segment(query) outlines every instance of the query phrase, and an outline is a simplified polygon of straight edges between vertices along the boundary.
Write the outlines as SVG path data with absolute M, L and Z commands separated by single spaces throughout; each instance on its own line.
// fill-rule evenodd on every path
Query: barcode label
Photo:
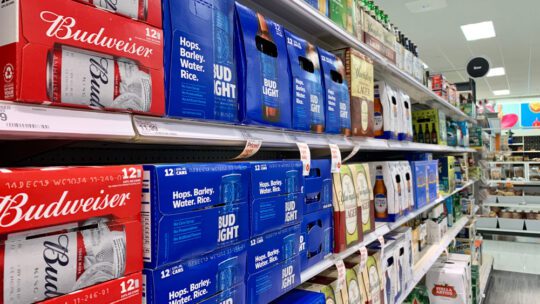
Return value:
M 7 122 L 6 125 L 9 128 L 28 129 L 50 129 L 50 126 L 45 124 L 25 123 L 19 123 Z

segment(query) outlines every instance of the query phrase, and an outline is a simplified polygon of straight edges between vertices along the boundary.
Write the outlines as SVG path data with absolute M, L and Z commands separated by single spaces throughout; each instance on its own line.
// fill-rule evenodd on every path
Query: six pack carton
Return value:
M 374 186 L 375 208 L 375 216 L 377 220 L 393 222 L 403 215 L 406 186 L 404 181 L 402 180 L 401 165 L 399 162 L 373 162 L 368 164 L 370 165 L 370 171 L 375 172 L 375 174 L 371 176 L 371 181 Z
M 368 257 L 366 263 L 366 271 L 362 272 L 364 279 L 366 283 L 366 287 L 370 303 L 377 304 L 384 304 L 384 288 L 383 281 L 384 283 L 381 261 L 382 263 L 382 259 L 380 250 L 368 248 Z
M 291 110 L 290 81 L 288 70 L 288 59 L 284 28 L 280 25 L 258 13 L 236 2 L 236 25 L 235 36 L 238 77 L 238 94 L 240 105 L 240 119 L 242 123 L 291 128 L 292 124 Z
M 402 114 L 400 118 L 401 125 L 398 131 L 398 140 L 413 141 L 412 105 L 409 95 L 399 89 L 397 93 L 400 105 L 402 108 Z
M 119 109 L 159 115 L 164 115 L 163 62 L 162 29 L 72 0 L 45 1 L 17 0 L 11 5 L 3 6 L 0 10 L 0 26 L 4 29 L 0 37 L 0 64 L 4 76 L 0 81 L 0 99 L 5 100 L 99 109 Z
M 346 77 L 345 68 L 342 61 L 336 56 L 318 47 L 318 49 L 323 75 L 325 110 L 326 115 L 325 120 L 326 124 L 325 133 L 351 135 L 350 99 Z
M 374 87 L 374 94 L 375 102 L 380 104 L 382 107 L 382 112 L 380 116 L 382 116 L 382 120 L 376 112 L 375 116 L 375 125 L 374 130 L 377 138 L 390 139 L 398 139 L 398 135 L 399 121 L 400 121 L 398 101 L 394 90 L 385 81 L 376 81 Z
M 414 191 L 412 171 L 410 166 L 407 161 L 400 161 L 397 165 L 399 170 L 401 174 L 401 178 L 403 185 L 403 190 L 402 211 L 406 214 L 414 209 Z
M 331 164 L 329 159 L 318 159 L 316 160 L 311 160 L 309 175 L 304 177 L 304 191 L 305 197 L 304 214 L 306 214 L 319 211 L 319 210 L 332 207 L 332 176 L 330 168 Z
M 444 193 L 448 193 L 452 192 L 455 188 L 455 156 L 446 156 L 438 158 L 438 170 L 439 186 L 439 190 Z
M 332 219 L 333 213 L 331 208 L 327 208 L 316 212 L 304 215 L 301 227 L 300 246 L 299 252 L 301 263 L 301 269 L 304 270 L 314 265 L 322 260 L 333 252 L 333 240 L 334 228 Z
M 361 260 L 361 254 L 355 253 L 347 258 L 344 262 L 345 266 L 347 270 L 346 275 L 347 284 L 349 299 L 350 299 L 349 303 L 354 303 L 365 304 L 369 303 L 369 299 L 368 294 L 366 287 L 366 283 L 364 280 L 363 272 L 367 271 L 364 264 L 362 269 Z
M 165 42 L 164 52 L 165 80 L 167 111 L 168 116 L 236 122 L 238 118 L 238 99 L 236 61 L 234 53 L 234 0 L 179 1 L 163 0 L 163 26 Z
M 336 284 L 336 280 L 333 278 L 324 277 L 320 276 L 317 276 L 299 286 L 298 289 L 317 293 L 323 295 L 324 299 L 324 303 L 343 303 L 340 292 L 336 288 L 335 290 Z
M 250 209 L 250 235 L 253 237 L 288 226 L 301 223 L 304 206 L 304 202 L 302 168 L 302 162 L 298 161 L 262 161 L 250 163 L 251 186 L 249 207 Z
M 289 72 L 291 76 L 292 125 L 293 129 L 306 131 L 310 130 L 317 133 L 324 133 L 325 125 L 325 116 L 321 69 L 317 48 L 312 44 L 290 32 L 285 30 L 289 62 Z
M 339 26 L 350 33 L 353 33 L 353 3 L 352 5 L 353 0 L 328 0 L 329 4 L 329 10 L 328 17 L 333 21 Z
M 356 192 L 356 196 L 357 204 L 360 204 L 361 208 L 362 231 L 364 235 L 375 230 L 375 211 L 373 207 L 374 200 L 373 193 L 373 189 L 369 165 L 368 163 L 355 163 L 346 165 L 350 168 Z
M 326 16 L 328 16 L 328 2 L 331 0 L 305 0 L 306 2 L 315 8 L 322 14 Z
M 140 203 L 142 183 L 142 166 L 105 166 L 101 167 L 73 167 L 0 169 L 0 200 L 2 208 L 0 233 L 3 239 L 0 245 L 3 293 L 0 303 L 29 303 L 51 299 L 51 304 L 78 298 L 74 291 L 87 294 L 94 290 L 101 290 L 104 286 L 94 285 L 105 281 L 110 292 L 107 296 L 113 302 L 130 295 L 119 292 L 118 279 L 124 277 L 135 280 L 142 269 L 142 231 L 140 219 Z M 131 282 L 133 299 L 137 298 L 139 280 Z M 55 297 L 66 295 L 62 300 Z
M 374 72 L 373 63 L 371 59 L 353 48 L 347 48 L 335 52 L 341 59 L 345 65 L 346 78 L 349 85 L 351 119 L 352 133 L 353 136 L 360 136 L 373 137 L 374 119 Z
M 144 165 L 144 190 L 142 210 L 145 231 L 144 236 L 144 259 L 147 267 L 156 267 L 213 251 L 220 248 L 249 239 L 249 212 L 248 197 L 250 176 L 249 165 L 244 163 L 211 163 L 207 164 L 178 164 Z
M 334 252 L 340 252 L 362 241 L 363 237 L 362 226 L 362 214 L 361 205 L 357 199 L 356 188 L 355 189 L 354 178 L 349 165 L 342 165 L 339 173 L 333 173 L 333 180 L 334 228 Z
M 242 242 L 213 252 L 208 254 L 150 269 L 144 269 L 143 274 L 143 302 L 148 303 L 198 303 L 206 299 L 243 282 L 245 277 L 246 269 L 246 258 L 247 242 Z

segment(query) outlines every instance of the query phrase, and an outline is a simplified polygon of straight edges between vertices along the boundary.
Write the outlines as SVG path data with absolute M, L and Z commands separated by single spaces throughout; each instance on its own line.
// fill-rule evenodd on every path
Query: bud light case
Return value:
M 331 254 L 333 250 L 333 226 L 332 222 L 333 212 L 331 208 L 323 209 L 317 212 L 305 215 L 304 215 L 301 227 L 300 245 L 299 252 L 301 263 L 301 269 L 304 270 L 323 260 L 327 256 Z
M 344 64 L 337 56 L 318 47 L 318 49 L 323 76 L 325 106 L 326 118 L 326 124 L 325 133 L 351 135 L 350 99 Z
M 273 197 L 269 197 L 255 200 L 250 203 L 251 233 L 251 237 L 258 236 L 274 230 L 301 223 L 303 211 L 302 205 L 304 200 L 304 193 L 293 193 L 295 194 L 290 194 Z
M 238 163 L 222 164 L 210 164 L 150 165 L 145 166 L 143 187 L 142 216 L 145 228 L 144 241 L 144 259 L 146 267 L 154 267 L 206 253 L 238 242 L 247 240 L 249 236 L 249 212 L 247 200 L 248 196 L 249 172 L 247 164 Z
M 235 286 L 223 291 L 220 293 L 199 303 L 200 304 L 242 304 L 246 303 L 245 300 L 246 296 L 245 283 L 240 283 Z
M 298 256 L 297 256 L 263 271 L 258 272 L 247 277 L 247 303 L 268 303 L 274 300 L 280 296 L 291 290 L 300 284 L 300 262 Z
M 250 196 L 251 200 L 255 200 L 261 198 L 277 196 L 287 194 L 303 192 L 302 191 L 304 179 L 302 175 L 302 170 L 303 166 L 301 161 L 264 161 L 250 162 L 251 178 L 251 191 Z
M 311 160 L 311 164 L 310 171 L 308 176 L 303 176 L 304 180 L 304 191 L 305 195 L 304 214 L 316 212 L 323 209 L 332 207 L 332 176 L 330 168 L 331 164 L 329 159 L 320 159 L 318 160 Z
M 293 257 L 298 255 L 300 236 L 300 225 L 296 225 L 276 230 L 258 237 L 252 238 L 248 249 L 247 260 L 247 271 L 249 275 L 266 269 Z
M 293 129 L 306 131 L 310 130 L 317 133 L 324 133 L 325 121 L 323 91 L 321 75 L 321 70 L 317 48 L 312 44 L 290 32 L 286 30 L 285 31 L 289 62 L 289 72 L 291 76 L 292 125 Z
M 273 126 L 290 129 L 292 125 L 290 89 L 290 80 L 288 72 L 288 60 L 284 27 L 236 2 L 236 27 L 235 36 L 238 79 L 238 92 L 240 107 L 240 118 L 242 123 L 251 124 Z
M 165 85 L 167 92 L 167 112 L 168 116 L 236 122 L 238 114 L 236 65 L 234 53 L 234 0 L 185 0 L 181 1 L 165 0 L 163 4 L 163 21 L 165 40 L 164 54 L 165 72 Z
M 324 294 L 319 292 L 305 290 L 295 289 L 288 292 L 271 303 L 274 304 L 326 304 L 326 302 Z
M 14 0 L 0 8 L 0 26 L 3 30 L 0 34 L 0 64 L 4 77 L 0 77 L 0 100 L 6 100 L 91 109 L 130 111 L 161 116 L 165 111 L 163 77 L 163 34 L 161 29 L 72 0 L 43 1 L 25 0 Z
M 220 249 L 209 254 L 183 261 L 170 264 L 157 268 L 143 270 L 143 279 L 145 283 L 143 286 L 143 303 L 166 303 L 173 304 L 198 303 L 219 293 L 228 289 L 237 284 L 244 282 L 245 274 L 246 270 L 245 265 L 247 244 L 243 242 L 232 246 Z
M 428 202 L 427 200 L 429 196 L 428 187 L 428 167 L 429 161 L 411 161 L 410 164 L 413 177 L 414 197 L 414 204 L 415 209 L 419 209 L 426 205 Z

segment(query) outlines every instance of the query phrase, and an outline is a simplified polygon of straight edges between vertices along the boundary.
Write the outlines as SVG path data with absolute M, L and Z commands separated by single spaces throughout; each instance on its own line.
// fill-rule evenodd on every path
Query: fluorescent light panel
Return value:
M 510 94 L 510 90 L 506 89 L 504 90 L 494 90 L 493 93 L 495 96 L 509 95 Z
M 486 76 L 486 77 L 490 77 L 501 76 L 505 75 L 505 68 L 503 67 L 497 67 L 495 68 L 491 68 Z
M 491 38 L 496 36 L 494 28 L 492 21 L 486 21 L 484 22 L 476 23 L 472 24 L 462 25 L 461 28 L 465 37 L 468 41 L 472 41 L 482 39 Z

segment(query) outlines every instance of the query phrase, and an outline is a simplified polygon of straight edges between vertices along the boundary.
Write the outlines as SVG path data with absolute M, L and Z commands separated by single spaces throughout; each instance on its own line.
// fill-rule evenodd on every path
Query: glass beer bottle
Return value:
M 387 194 L 387 190 L 383 178 L 383 171 L 382 166 L 376 166 L 376 179 L 374 189 L 374 196 L 375 212 L 376 218 L 386 218 L 388 215 Z

